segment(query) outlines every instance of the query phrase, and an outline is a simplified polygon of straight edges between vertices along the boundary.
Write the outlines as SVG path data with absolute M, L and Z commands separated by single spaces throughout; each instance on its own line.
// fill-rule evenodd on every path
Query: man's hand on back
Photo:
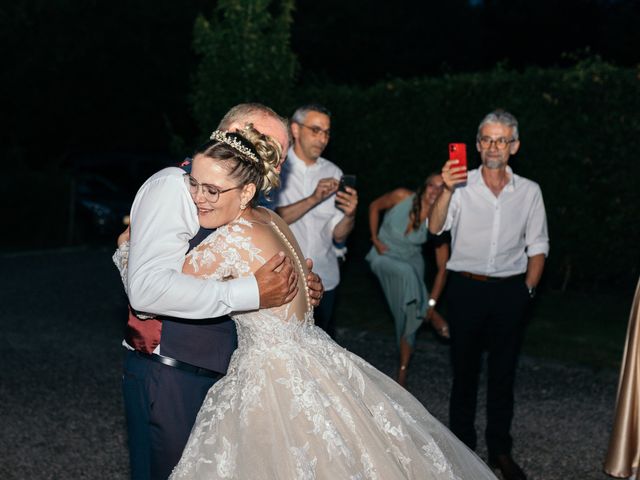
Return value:
M 290 259 L 281 252 L 274 256 L 255 272 L 255 277 L 259 288 L 260 308 L 268 308 L 277 307 L 292 301 L 298 291 L 297 284 L 297 275 L 291 263 Z

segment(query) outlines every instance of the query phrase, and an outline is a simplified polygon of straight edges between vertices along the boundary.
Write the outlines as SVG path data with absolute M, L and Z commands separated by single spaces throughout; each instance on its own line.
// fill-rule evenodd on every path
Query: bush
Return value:
M 293 0 L 220 0 L 211 21 L 199 15 L 194 30 L 194 47 L 201 60 L 196 72 L 193 83 L 192 105 L 195 118 L 202 133 L 208 134 L 232 105 L 256 100 L 278 110 L 289 101 L 296 68 L 296 59 L 290 48 L 289 37 Z

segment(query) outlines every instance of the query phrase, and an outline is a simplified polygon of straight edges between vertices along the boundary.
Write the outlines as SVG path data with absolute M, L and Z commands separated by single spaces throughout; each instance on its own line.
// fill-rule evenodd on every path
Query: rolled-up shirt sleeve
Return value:
M 536 186 L 528 217 L 525 232 L 525 239 L 527 250 L 527 256 L 530 257 L 541 254 L 548 256 L 550 247 L 547 224 L 546 213 L 542 195 L 540 188 Z
M 146 181 L 137 194 L 131 210 L 131 225 L 130 248 L 128 263 L 128 290 L 130 305 L 138 311 L 191 319 L 217 317 L 236 311 L 256 310 L 259 306 L 259 295 L 257 283 L 254 276 L 250 276 L 226 281 L 199 278 L 181 273 L 190 238 L 194 237 L 199 227 L 196 209 L 182 179 L 182 170 L 172 167 L 161 171 Z

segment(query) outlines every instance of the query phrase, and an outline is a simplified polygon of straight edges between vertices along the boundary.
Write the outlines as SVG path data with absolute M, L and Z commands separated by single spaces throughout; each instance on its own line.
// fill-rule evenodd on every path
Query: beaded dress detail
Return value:
M 305 276 L 301 255 L 290 232 L 278 217 L 268 224 L 252 223 L 241 218 L 217 230 L 187 256 L 185 271 L 208 278 L 222 279 L 248 275 L 265 262 L 262 246 L 270 242 L 290 255 L 301 280 L 299 293 L 291 303 L 283 307 L 232 314 L 238 333 L 238 347 L 232 357 L 227 374 L 210 389 L 198 415 L 181 459 L 170 478 L 183 479 L 309 480 L 313 479 L 364 480 L 423 479 L 496 479 L 484 463 L 443 426 L 409 393 L 361 358 L 339 346 L 323 330 L 314 326 L 308 293 L 303 285 Z

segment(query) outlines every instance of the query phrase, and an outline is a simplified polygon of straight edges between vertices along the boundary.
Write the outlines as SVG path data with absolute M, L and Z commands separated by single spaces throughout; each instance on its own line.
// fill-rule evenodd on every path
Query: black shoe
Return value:
M 489 464 L 491 468 L 500 470 L 501 473 L 504 480 L 526 480 L 526 476 L 524 472 L 509 454 L 502 454 L 489 457 Z

